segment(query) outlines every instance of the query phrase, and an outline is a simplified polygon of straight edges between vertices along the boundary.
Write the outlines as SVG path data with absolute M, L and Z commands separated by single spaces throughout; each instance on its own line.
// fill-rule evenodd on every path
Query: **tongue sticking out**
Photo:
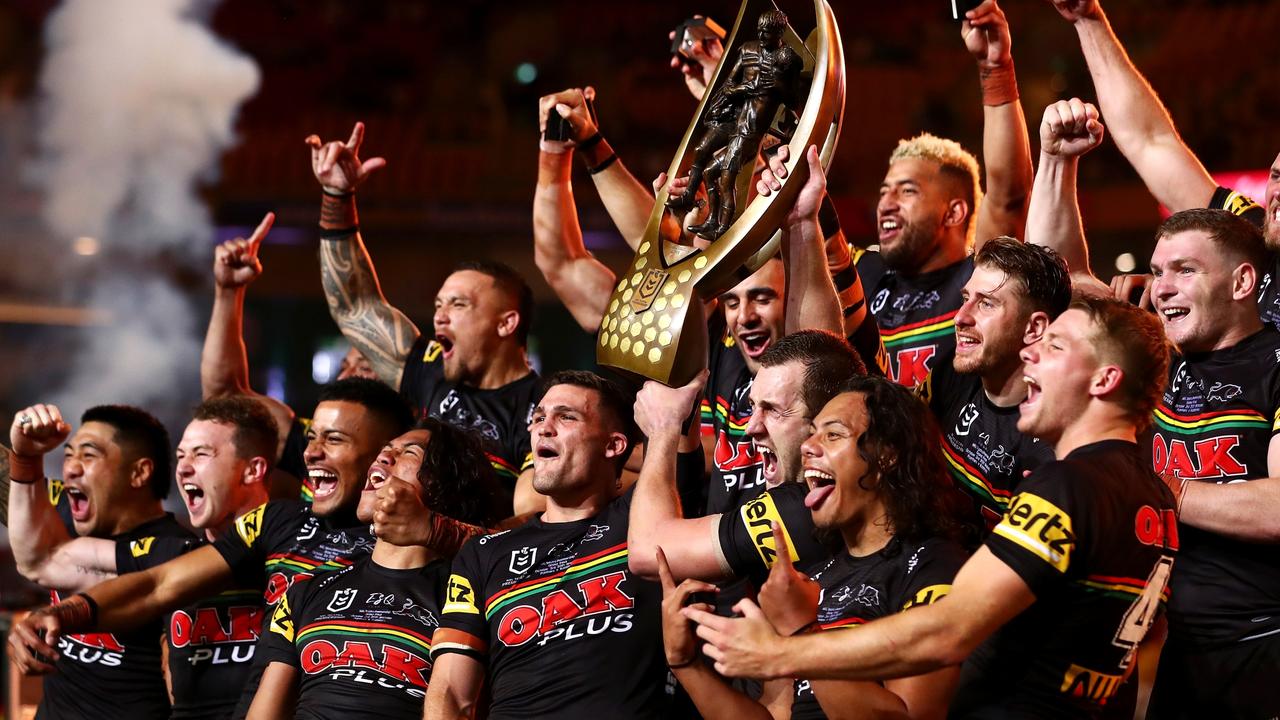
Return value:
M 835 489 L 835 485 L 826 485 L 824 486 L 815 486 L 806 496 L 804 502 L 805 506 L 811 510 L 817 509 Z

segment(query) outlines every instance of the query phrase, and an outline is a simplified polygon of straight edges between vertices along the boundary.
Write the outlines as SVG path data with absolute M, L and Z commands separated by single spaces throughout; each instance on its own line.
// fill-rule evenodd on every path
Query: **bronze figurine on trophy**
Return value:
M 817 144 L 824 167 L 830 166 L 844 109 L 844 57 L 834 16 L 826 0 L 814 0 L 814 27 L 805 41 L 771 0 L 744 0 L 722 57 L 667 173 L 670 178 L 689 176 L 686 192 L 672 196 L 665 187 L 660 192 L 630 269 L 624 272 L 611 298 L 598 333 L 597 358 L 601 364 L 673 385 L 686 383 L 706 364 L 708 342 L 702 305 L 756 270 L 779 250 L 778 229 L 809 175 L 804 150 Z M 790 144 L 789 172 L 780 190 L 767 197 L 750 195 L 757 159 L 765 142 Z M 663 229 L 680 226 L 686 213 L 703 204 L 697 194 L 705 190 L 707 218 L 673 236 Z M 668 213 L 674 214 L 679 223 L 664 222 Z M 686 231 L 701 238 L 696 244 Z

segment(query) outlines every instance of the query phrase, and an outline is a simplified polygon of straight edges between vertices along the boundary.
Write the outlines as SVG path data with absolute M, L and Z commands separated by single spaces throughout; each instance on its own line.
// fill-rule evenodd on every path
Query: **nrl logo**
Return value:
M 509 566 L 510 572 L 514 574 L 522 574 L 533 568 L 536 561 L 537 548 L 524 547 L 517 550 L 512 551 Z
M 350 608 L 356 598 L 358 591 L 352 587 L 347 589 L 340 589 L 335 592 L 327 606 L 327 609 L 332 612 L 340 612 Z

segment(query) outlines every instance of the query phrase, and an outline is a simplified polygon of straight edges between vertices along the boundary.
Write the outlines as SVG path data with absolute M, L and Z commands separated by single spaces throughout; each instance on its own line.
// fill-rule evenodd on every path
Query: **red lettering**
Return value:
M 543 597 L 542 606 L 542 621 L 539 628 L 539 632 L 544 633 L 550 630 L 557 624 L 577 617 L 582 614 L 582 610 L 567 593 L 562 590 L 556 590 Z
M 1144 505 L 1138 511 L 1135 517 L 1135 533 L 1139 542 L 1145 545 L 1154 545 L 1159 544 L 1163 529 L 1161 518 L 1154 508 Z
M 1196 477 L 1197 473 L 1194 464 L 1187 451 L 1185 444 L 1180 440 L 1174 440 L 1169 444 L 1168 460 L 1164 470 L 1159 472 L 1166 472 L 1176 477 L 1184 477 L 1189 478 Z
M 69 635 L 68 638 L 84 645 L 109 651 L 120 652 L 124 652 L 125 648 L 115 637 L 112 633 L 91 633 L 89 634 L 77 634 Z
M 537 609 L 530 606 L 522 605 L 511 609 L 503 616 L 498 628 L 498 637 L 506 645 L 512 647 L 521 645 L 536 636 L 539 632 L 541 617 Z
M 369 644 L 364 642 L 345 642 L 342 650 L 334 661 L 334 665 L 340 667 L 357 667 L 377 669 L 378 665 L 374 661 Z
M 613 610 L 632 608 L 634 604 L 634 600 L 619 588 L 626 576 L 624 572 L 619 571 L 602 577 L 592 578 L 581 582 L 578 586 L 586 601 L 585 608 L 586 614 L 591 614 Z
M 236 606 L 225 609 L 230 621 L 230 630 L 223 626 L 220 611 L 215 608 L 198 608 L 195 620 L 186 611 L 175 611 L 171 617 L 170 628 L 170 641 L 173 647 L 180 648 L 193 644 L 199 645 L 256 640 L 259 636 L 262 622 L 263 608 L 254 606 Z
M 1197 478 L 1206 479 L 1246 474 L 1247 470 L 1230 452 L 1239 442 L 1239 436 L 1225 436 L 1197 441 L 1194 446 L 1196 454 L 1199 460 L 1200 470 Z
M 718 436 L 715 449 L 715 459 L 716 467 L 723 471 L 728 472 L 753 466 L 761 463 L 761 457 L 750 440 L 735 443 L 731 440 L 726 432 L 722 430 Z
M 924 380 L 929 375 L 929 362 L 933 357 L 936 351 L 936 346 L 930 345 L 925 347 L 905 349 L 897 352 L 896 357 L 897 375 L 893 379 L 901 385 L 908 387 L 914 387 Z
M 228 635 L 227 630 L 222 627 L 217 611 L 212 608 L 198 608 L 192 632 L 192 641 L 198 644 L 206 644 L 226 641 Z
M 191 617 L 184 611 L 179 610 L 174 612 L 171 617 L 169 637 L 172 646 L 178 648 L 186 647 L 190 643 L 192 626 L 193 623 Z
M 230 641 L 256 640 L 260 634 L 264 617 L 264 609 L 260 606 L 234 606 L 229 609 L 230 617 Z
M 384 666 L 381 670 L 384 674 L 397 679 L 408 682 L 418 687 L 426 687 L 431 665 L 428 661 L 401 648 L 391 645 L 384 645 Z
M 318 639 L 310 642 L 303 648 L 300 654 L 300 663 L 305 673 L 312 674 L 322 672 L 333 665 L 338 655 L 338 649 L 330 641 Z
M 1195 440 L 1190 453 L 1183 439 L 1171 439 L 1167 444 L 1158 432 L 1153 439 L 1152 453 L 1153 467 L 1158 474 L 1181 478 L 1207 480 L 1233 476 L 1247 475 L 1247 468 L 1232 454 L 1232 450 L 1239 445 L 1240 439 L 1235 435 Z

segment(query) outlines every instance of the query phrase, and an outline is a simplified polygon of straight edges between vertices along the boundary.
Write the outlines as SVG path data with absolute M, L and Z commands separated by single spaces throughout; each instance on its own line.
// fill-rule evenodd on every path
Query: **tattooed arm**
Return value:
M 348 142 L 337 141 L 323 144 L 315 134 L 306 139 L 311 150 L 313 170 L 324 191 L 320 219 L 321 237 L 320 258 L 322 283 L 331 315 L 345 336 L 370 362 L 379 379 L 396 388 L 400 385 L 404 365 L 410 350 L 421 333 L 407 316 L 390 304 L 382 293 L 373 265 L 360 235 L 354 194 L 356 189 L 372 172 L 385 165 L 385 160 L 377 158 L 361 161 L 357 156 L 364 132 L 363 123 L 357 123 Z

